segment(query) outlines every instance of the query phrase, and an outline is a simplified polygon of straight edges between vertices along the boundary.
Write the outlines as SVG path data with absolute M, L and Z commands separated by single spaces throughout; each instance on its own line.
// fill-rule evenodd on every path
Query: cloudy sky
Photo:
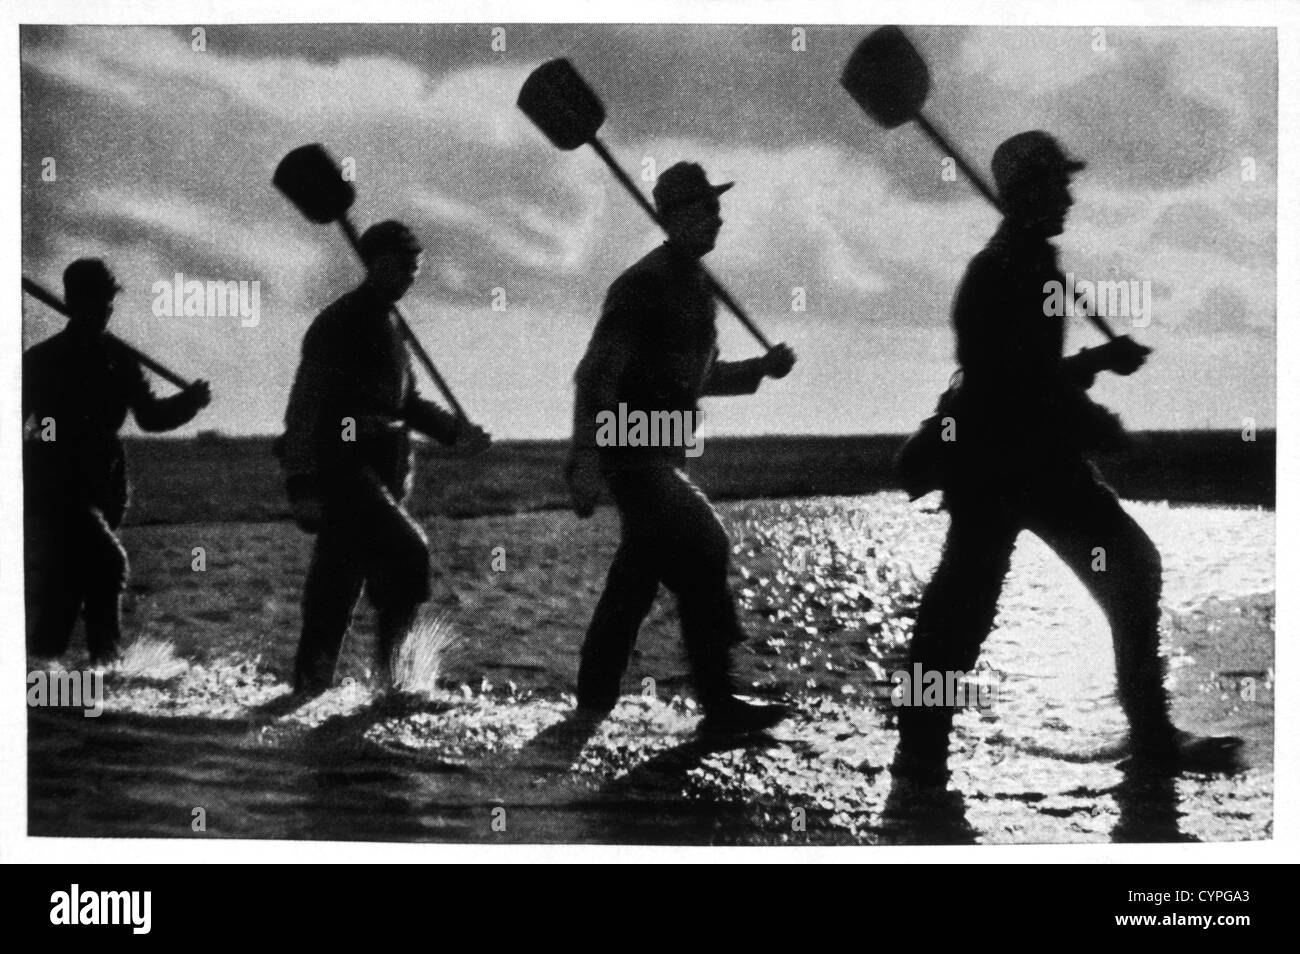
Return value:
M 907 431 L 928 411 L 953 368 L 949 305 L 963 267 L 996 226 L 996 216 L 964 181 L 944 181 L 942 156 L 911 126 L 885 132 L 868 121 L 837 83 L 842 65 L 868 27 L 809 27 L 798 51 L 789 26 L 505 26 L 503 51 L 487 25 L 208 26 L 200 52 L 187 28 L 22 28 L 23 272 L 58 290 L 63 266 L 83 254 L 106 257 L 124 285 L 113 330 L 184 373 L 213 380 L 216 400 L 193 428 L 264 434 L 278 430 L 303 333 L 314 315 L 361 275 L 338 229 L 308 224 L 269 183 L 277 160 L 293 147 L 314 141 L 355 162 L 358 225 L 400 216 L 426 243 L 426 267 L 405 306 L 414 327 L 471 414 L 500 437 L 562 437 L 568 430 L 572 375 L 612 278 L 658 241 L 654 228 L 588 150 L 557 152 L 513 105 L 523 79 L 543 60 L 568 55 L 606 101 L 605 141 L 648 192 L 655 171 L 688 157 L 737 187 L 724 197 L 724 233 L 708 263 L 773 338 L 789 341 L 801 357 L 794 374 L 751 398 L 710 402 L 711 433 L 858 433 Z M 1075 181 L 1076 206 L 1061 242 L 1063 264 L 1080 277 L 1149 281 L 1154 294 L 1150 327 L 1133 333 L 1157 352 L 1139 376 L 1104 381 L 1094 392 L 1136 428 L 1240 427 L 1243 417 L 1275 423 L 1277 39 L 1272 29 L 1008 28 L 917 27 L 909 31 L 934 72 L 928 114 L 982 169 L 1000 140 L 1023 129 L 1048 128 L 1090 165 Z M 180 271 L 187 279 L 260 281 L 260 322 L 250 329 L 234 318 L 154 316 L 152 286 Z M 25 347 L 56 331 L 63 321 L 30 301 L 23 312 Z M 732 318 L 719 313 L 724 353 L 741 358 L 758 353 Z M 1081 320 L 1072 329 L 1072 348 L 1098 341 Z M 805 289 L 806 312 L 791 312 L 792 289 Z M 56 180 L 41 177 L 53 157 Z

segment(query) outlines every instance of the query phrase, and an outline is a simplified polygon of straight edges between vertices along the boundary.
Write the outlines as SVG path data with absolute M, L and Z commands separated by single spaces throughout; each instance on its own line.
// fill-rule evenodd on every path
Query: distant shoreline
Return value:
M 290 518 L 279 467 L 270 450 L 271 437 L 227 437 L 210 433 L 187 439 L 128 438 L 125 442 L 133 490 L 127 524 L 151 524 L 276 521 Z M 865 436 L 711 437 L 704 454 L 691 464 L 691 472 L 716 500 L 763 499 L 865 494 L 894 489 L 891 462 L 905 435 L 869 435 Z M 1237 431 L 1134 431 L 1132 447 L 1122 453 L 1096 458 L 1103 476 L 1124 499 L 1274 508 L 1276 496 L 1276 431 L 1266 430 L 1247 443 Z M 437 445 L 422 445 L 418 452 L 417 477 L 410 504 L 416 515 L 458 518 L 512 514 L 565 508 L 568 500 L 561 473 L 568 442 L 555 440 L 500 441 L 484 458 L 459 460 Z

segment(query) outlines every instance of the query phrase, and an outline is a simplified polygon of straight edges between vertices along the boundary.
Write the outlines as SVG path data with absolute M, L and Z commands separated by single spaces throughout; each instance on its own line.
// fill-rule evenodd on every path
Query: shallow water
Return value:
M 104 715 L 93 720 L 67 709 L 29 709 L 29 828 L 36 835 L 470 841 L 796 844 L 1232 840 L 1269 838 L 1272 824 L 1274 515 L 1267 511 L 1129 505 L 1165 557 L 1166 631 L 1177 722 L 1191 730 L 1246 738 L 1246 770 L 1232 777 L 1137 778 L 1116 766 L 1124 726 L 1113 696 L 1113 665 L 1107 628 L 1081 587 L 1036 539 L 1023 535 L 983 659 L 1000 677 L 993 707 L 959 715 L 947 794 L 903 790 L 887 771 L 896 740 L 886 681 L 904 652 L 918 596 L 937 556 L 947 518 L 892 493 L 867 497 L 742 503 L 720 506 L 735 541 L 735 584 L 753 637 L 737 657 L 738 671 L 755 693 L 793 699 L 799 712 L 761 746 L 712 748 L 699 740 L 670 605 L 662 605 L 648 622 L 618 710 L 597 727 L 570 720 L 575 654 L 615 542 L 612 514 L 582 523 L 564 513 L 429 524 L 440 567 L 441 607 L 458 632 L 434 698 L 377 701 L 366 689 L 364 614 L 339 668 L 343 684 L 306 708 L 284 712 L 285 679 L 296 636 L 296 603 L 308 542 L 288 526 L 240 524 L 135 528 L 126 535 L 136 581 L 127 622 L 154 650 L 171 641 L 177 654 L 141 654 L 125 672 L 110 673 Z M 209 549 L 207 576 L 189 571 L 188 549 L 200 541 Z M 489 566 L 496 547 L 509 554 L 506 573 Z M 192 831 L 195 807 L 205 810 L 206 833 Z

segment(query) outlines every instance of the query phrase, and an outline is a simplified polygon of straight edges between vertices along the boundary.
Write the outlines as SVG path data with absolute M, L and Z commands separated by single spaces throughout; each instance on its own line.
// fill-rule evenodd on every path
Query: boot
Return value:
M 783 721 L 792 714 L 788 706 L 776 704 L 753 704 L 733 695 L 729 695 L 708 705 L 705 715 L 699 726 L 699 733 L 707 735 L 743 735 L 760 732 L 771 728 Z
M 756 704 L 745 701 L 735 695 L 731 676 L 730 655 L 731 645 L 729 641 L 722 644 L 715 643 L 703 650 L 691 653 L 698 696 L 706 713 L 697 730 L 705 735 L 744 735 L 768 730 L 790 716 L 791 710 L 785 705 Z
M 1163 773 L 1189 772 L 1232 775 L 1242 770 L 1241 752 L 1243 739 L 1232 736 L 1201 736 L 1171 728 L 1169 733 L 1160 735 L 1130 733 L 1131 756 L 1123 764 L 1128 768 Z

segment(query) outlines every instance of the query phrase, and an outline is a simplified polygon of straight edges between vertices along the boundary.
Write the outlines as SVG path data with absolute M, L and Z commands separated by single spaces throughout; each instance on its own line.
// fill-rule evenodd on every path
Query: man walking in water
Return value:
M 953 316 L 962 381 L 954 418 L 957 433 L 943 490 L 951 521 L 943 555 L 920 604 L 909 664 L 928 672 L 970 672 L 993 623 L 998 599 L 1018 533 L 1026 528 L 1042 538 L 1072 569 L 1104 611 L 1113 635 L 1119 700 L 1129 724 L 1130 751 L 1137 760 L 1155 764 L 1217 767 L 1229 762 L 1237 740 L 1195 738 L 1174 728 L 1169 713 L 1159 641 L 1161 559 L 1154 545 L 1083 456 L 1104 441 L 1113 419 L 1085 396 L 1099 371 L 1130 375 L 1142 366 L 1150 351 L 1126 336 L 1063 358 L 1065 326 L 1058 309 L 1044 309 L 1050 281 L 1065 286 L 1050 239 L 1061 233 L 1071 204 L 1070 176 L 1085 165 L 1067 156 L 1054 138 L 1033 130 L 1011 137 L 997 148 L 991 164 L 1004 217 L 995 234 L 968 267 L 955 298 Z M 952 707 L 900 708 L 896 774 L 938 784 L 945 780 Z
M 295 664 L 294 688 L 297 695 L 314 696 L 330 688 L 341 646 L 363 586 L 377 611 L 375 671 L 381 682 L 392 683 L 394 656 L 430 594 L 426 537 L 401 505 L 411 486 L 411 428 L 470 454 L 486 450 L 491 438 L 480 428 L 421 398 L 415 389 L 410 358 L 391 308 L 412 286 L 420 268 L 422 249 L 412 232 L 400 222 L 386 221 L 370 227 L 358 241 L 367 272 L 364 282 L 319 314 L 305 336 L 301 360 L 290 396 L 280 454 L 294 517 L 301 528 L 317 536 L 303 595 L 301 636 Z
M 618 446 L 601 442 L 597 419 L 604 414 L 677 413 L 692 427 L 700 396 L 753 394 L 765 376 L 784 378 L 796 359 L 786 344 L 775 346 L 764 357 L 731 363 L 718 360 L 715 299 L 699 262 L 714 246 L 722 224 L 719 198 L 732 184 L 711 185 L 699 164 L 678 162 L 660 176 L 652 195 L 669 240 L 626 270 L 610 287 L 598 325 L 576 374 L 573 443 L 565 473 L 575 509 L 581 517 L 591 514 L 602 482 L 607 486 L 620 512 L 622 539 L 583 645 L 578 682 L 578 709 L 598 716 L 612 710 L 639 628 L 651 608 L 661 582 L 675 594 L 695 684 L 705 715 L 701 728 L 704 732 L 743 733 L 772 727 L 789 713 L 783 706 L 749 704 L 734 696 L 730 672 L 730 648 L 745 639 L 726 577 L 731 547 L 727 534 L 705 495 L 685 474 L 686 448 L 695 442 L 683 432 L 682 446 Z
M 128 488 L 124 451 L 118 435 L 129 409 L 142 431 L 168 432 L 190 421 L 210 400 L 210 384 L 199 380 L 171 398 L 156 398 L 132 352 L 106 332 L 120 286 L 102 259 L 85 257 L 70 264 L 64 272 L 65 306 L 70 317 L 65 329 L 28 350 L 23 357 L 25 543 L 28 557 L 27 614 L 30 652 L 50 658 L 64 653 L 79 613 L 83 616 L 91 661 L 99 665 L 114 658 L 120 641 L 120 598 L 128 576 L 128 558 L 116 536 L 127 506 Z

